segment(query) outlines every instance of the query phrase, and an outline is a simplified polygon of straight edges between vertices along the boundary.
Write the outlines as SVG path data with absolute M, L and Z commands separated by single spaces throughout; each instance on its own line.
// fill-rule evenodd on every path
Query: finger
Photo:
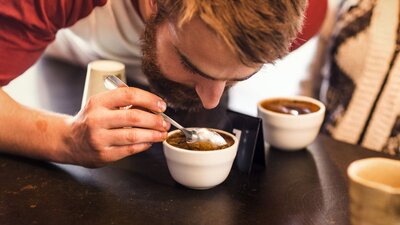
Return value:
M 149 92 L 145 91 L 141 89 L 130 87 L 125 88 L 119 88 L 106 92 L 101 93 L 97 96 L 101 99 L 102 105 L 110 109 L 114 109 L 122 107 L 131 105 L 135 107 L 140 107 L 156 112 L 161 112 L 165 111 L 166 107 L 166 103 L 159 97 Z
M 142 152 L 150 148 L 153 145 L 150 143 L 141 143 L 137 144 L 121 146 L 111 146 L 108 150 L 108 155 L 107 157 L 110 162 L 113 161 L 115 161 L 126 157 L 132 155 Z
M 114 129 L 105 131 L 109 134 L 106 135 L 108 139 L 108 143 L 112 146 L 119 146 L 136 144 L 143 143 L 151 143 L 164 141 L 167 137 L 167 132 L 161 132 L 156 130 L 137 128 L 123 128 L 119 129 Z
M 166 131 L 170 129 L 170 124 L 164 120 L 162 116 L 152 113 L 138 109 L 130 109 L 126 110 L 116 110 L 112 111 L 104 116 L 104 126 L 107 128 L 135 127 L 152 129 L 160 131 Z

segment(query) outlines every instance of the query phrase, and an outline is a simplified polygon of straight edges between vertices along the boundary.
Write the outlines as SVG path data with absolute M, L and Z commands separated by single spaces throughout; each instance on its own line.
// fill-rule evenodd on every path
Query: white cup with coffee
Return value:
M 257 106 L 258 112 L 258 116 L 262 119 L 264 139 L 265 142 L 272 146 L 283 150 L 294 151 L 303 149 L 313 142 L 318 134 L 324 119 L 325 113 L 325 107 L 323 103 L 313 98 L 305 96 L 289 96 L 285 97 L 277 97 L 264 99 L 258 102 Z
M 348 167 L 347 173 L 349 178 L 350 212 L 351 223 L 354 225 L 396 225 L 400 224 L 400 161 L 398 160 L 383 158 L 368 158 L 355 161 Z
M 87 67 L 87 70 L 85 83 L 84 90 L 81 107 L 83 108 L 86 104 L 90 97 L 94 95 L 108 90 L 106 88 L 104 85 L 104 80 L 106 76 L 110 75 L 114 75 L 121 79 L 122 81 L 126 82 L 125 71 L 125 66 L 123 63 L 111 60 L 97 60 L 89 63 Z
M 174 180 L 187 187 L 192 189 L 203 190 L 211 188 L 223 182 L 228 176 L 230 172 L 237 153 L 239 141 L 234 135 L 225 131 L 215 129 L 211 129 L 217 132 L 226 140 L 227 144 L 224 146 L 213 149 L 206 143 L 196 143 L 190 144 L 186 142 L 186 138 L 180 130 L 176 130 L 169 132 L 168 137 L 163 143 L 163 150 L 167 163 L 169 171 Z

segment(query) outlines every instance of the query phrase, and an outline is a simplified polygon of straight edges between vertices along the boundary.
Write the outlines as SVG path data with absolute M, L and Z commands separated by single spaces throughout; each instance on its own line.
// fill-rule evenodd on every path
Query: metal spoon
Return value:
M 171 123 L 174 126 L 183 132 L 186 138 L 186 142 L 188 143 L 203 142 L 207 142 L 212 143 L 215 147 L 219 147 L 227 144 L 224 138 L 216 132 L 205 128 L 185 128 L 164 113 L 155 113 L 162 115 L 164 119 Z M 128 85 L 126 84 L 117 77 L 113 75 L 109 75 L 104 78 L 104 84 L 106 88 L 110 90 L 115 89 L 119 87 L 128 87 Z M 128 105 L 127 108 L 131 108 Z

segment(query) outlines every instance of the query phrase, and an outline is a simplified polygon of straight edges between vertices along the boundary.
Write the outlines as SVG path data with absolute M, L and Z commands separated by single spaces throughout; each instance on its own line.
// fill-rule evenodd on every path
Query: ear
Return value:
M 149 19 L 152 15 L 157 14 L 158 10 L 158 7 L 157 0 L 142 0 L 141 3 L 142 3 L 140 9 L 141 7 L 141 12 L 145 20 Z
M 149 0 L 150 9 L 152 12 L 152 14 L 156 14 L 158 10 L 158 7 L 157 0 Z

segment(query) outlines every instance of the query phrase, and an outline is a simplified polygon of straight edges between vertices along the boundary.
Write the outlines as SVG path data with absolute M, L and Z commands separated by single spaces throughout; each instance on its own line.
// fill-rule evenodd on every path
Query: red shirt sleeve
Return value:
M 107 0 L 12 0 L 0 0 L 0 86 L 6 85 L 13 79 L 21 74 L 36 62 L 47 46 L 55 39 L 55 35 L 58 30 L 72 25 L 80 19 L 86 17 L 97 6 L 101 6 L 105 4 Z
M 308 6 L 305 13 L 305 19 L 304 24 L 302 30 L 298 36 L 293 43 L 290 50 L 292 51 L 296 49 L 305 43 L 315 35 L 318 33 L 322 25 L 325 18 L 325 16 L 327 12 L 327 0 L 309 0 L 308 2 Z

